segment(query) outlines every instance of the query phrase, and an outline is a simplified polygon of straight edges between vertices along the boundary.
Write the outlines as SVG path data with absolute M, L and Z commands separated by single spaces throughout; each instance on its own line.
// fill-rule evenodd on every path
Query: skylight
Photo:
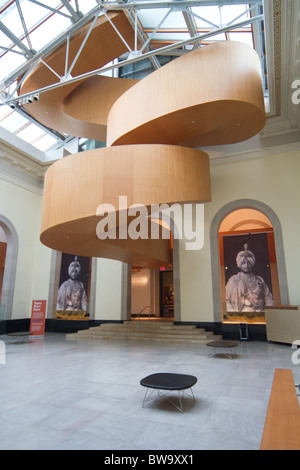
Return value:
M 124 10 L 133 28 L 138 25 L 137 33 L 142 44 L 142 53 L 153 51 L 153 60 L 159 60 L 158 66 L 176 55 L 186 52 L 194 47 L 202 47 L 215 41 L 233 40 L 243 42 L 255 48 L 261 58 L 265 92 L 266 97 L 268 93 L 265 58 L 262 21 L 255 21 L 255 17 L 262 14 L 262 0 L 256 0 L 250 4 L 233 0 L 205 1 L 181 1 L 177 0 L 165 2 L 143 1 L 130 1 L 126 2 L 93 0 L 0 0 L 0 91 L 2 99 L 0 103 L 0 126 L 21 138 L 35 147 L 45 152 L 58 144 L 62 145 L 68 136 L 62 135 L 35 122 L 20 105 L 13 111 L 9 105 L 8 98 L 16 95 L 18 83 L 17 79 L 25 73 L 30 64 L 34 65 L 38 60 L 42 59 L 57 46 L 59 37 L 72 27 L 72 32 L 76 32 L 76 25 L 80 25 L 83 19 L 91 20 L 97 12 L 104 14 L 110 8 Z M 167 45 L 174 45 L 173 49 L 162 55 L 155 56 L 155 52 Z M 147 66 L 144 73 L 150 73 L 154 68 Z M 198 37 L 200 41 L 189 41 L 192 37 Z M 128 70 L 124 67 L 124 76 L 129 76 Z M 135 78 L 143 78 L 138 73 Z M 112 70 L 105 74 L 113 74 Z

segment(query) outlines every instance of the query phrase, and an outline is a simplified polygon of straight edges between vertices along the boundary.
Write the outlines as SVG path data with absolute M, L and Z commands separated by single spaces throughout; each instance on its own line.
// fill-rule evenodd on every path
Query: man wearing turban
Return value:
M 77 261 L 77 257 L 75 257 L 75 261 L 69 264 L 68 273 L 70 278 L 61 285 L 58 291 L 57 299 L 57 303 L 56 310 L 61 311 L 61 310 L 68 311 L 87 311 L 87 299 L 85 289 L 83 283 L 77 279 L 80 273 L 81 269 L 80 263 Z
M 262 277 L 254 274 L 253 270 L 256 262 L 254 254 L 248 250 L 248 246 L 244 245 L 245 250 L 238 253 L 236 260 L 237 267 L 241 270 L 238 274 L 232 276 L 228 281 L 226 285 L 226 298 L 227 312 L 263 312 L 266 306 L 271 306 L 274 304 L 273 297 L 267 285 Z

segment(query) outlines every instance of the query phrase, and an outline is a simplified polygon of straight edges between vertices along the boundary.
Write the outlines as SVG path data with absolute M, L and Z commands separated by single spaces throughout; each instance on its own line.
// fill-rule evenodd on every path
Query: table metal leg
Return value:
M 178 390 L 178 399 L 179 405 L 177 404 L 172 400 L 168 396 L 173 390 L 172 391 L 160 389 L 153 389 L 148 396 L 149 387 L 148 389 L 147 387 L 142 405 L 143 409 L 145 407 L 155 399 L 151 399 L 151 397 L 156 390 L 158 395 L 163 397 L 173 405 L 181 412 L 183 412 L 183 406 L 182 399 L 184 395 L 186 395 L 191 398 L 195 399 L 192 388 L 189 389 L 191 393 L 190 395 L 188 394 L 186 390 Z
M 213 357 L 213 356 L 218 354 L 222 354 L 224 355 L 230 359 L 232 359 L 232 349 L 230 348 L 225 348 L 227 349 L 221 348 L 213 348 L 213 350 L 209 355 L 209 357 Z

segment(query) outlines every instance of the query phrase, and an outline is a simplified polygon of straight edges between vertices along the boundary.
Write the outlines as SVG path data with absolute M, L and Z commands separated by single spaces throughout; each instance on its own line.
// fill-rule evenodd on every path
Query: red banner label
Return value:
M 31 321 L 30 328 L 30 334 L 34 336 L 43 336 L 45 332 L 45 328 L 46 306 L 46 300 L 33 300 L 32 303 Z

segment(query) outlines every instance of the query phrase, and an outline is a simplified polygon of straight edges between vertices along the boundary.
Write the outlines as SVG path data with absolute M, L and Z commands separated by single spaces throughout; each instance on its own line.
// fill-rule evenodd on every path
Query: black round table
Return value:
M 212 353 L 209 355 L 212 356 L 221 353 L 221 349 L 223 353 L 223 354 L 232 359 L 232 349 L 236 347 L 238 343 L 230 341 L 218 340 L 220 341 L 212 341 L 207 343 L 207 346 L 212 347 L 213 349 Z
M 18 340 L 18 342 L 20 345 L 22 337 L 23 338 L 28 338 L 32 335 L 31 334 L 30 332 L 14 332 L 12 333 L 7 333 L 7 336 L 12 337 L 16 337 Z
M 157 390 L 159 396 L 163 396 L 167 398 L 167 400 L 175 406 L 178 410 L 182 412 L 183 410 L 181 395 L 185 394 L 186 390 L 190 389 L 192 398 L 194 399 L 192 388 L 197 382 L 197 378 L 195 376 L 183 374 L 171 373 L 154 373 L 142 379 L 140 382 L 141 385 L 147 388 L 143 402 L 143 408 L 148 404 L 154 400 L 150 400 L 150 399 L 154 391 Z M 166 396 L 173 391 L 178 391 L 179 406 L 172 401 Z M 148 389 L 152 389 L 150 395 L 148 396 Z

